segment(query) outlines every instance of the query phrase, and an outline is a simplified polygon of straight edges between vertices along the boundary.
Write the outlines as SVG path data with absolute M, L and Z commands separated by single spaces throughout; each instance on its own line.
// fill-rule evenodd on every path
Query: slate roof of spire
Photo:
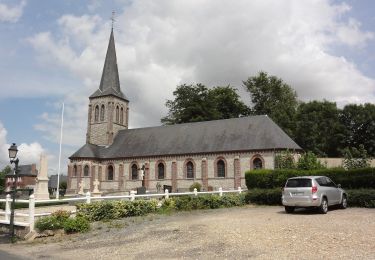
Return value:
M 104 65 L 101 79 L 99 89 L 95 91 L 96 92 L 89 97 L 91 98 L 112 95 L 128 101 L 127 97 L 122 93 L 120 86 L 118 69 L 117 62 L 115 44 L 113 30 L 112 28 L 110 37 L 107 51 Z
M 144 157 L 170 155 L 202 154 L 207 153 L 252 151 L 267 150 L 302 150 L 284 131 L 267 116 L 252 116 L 246 117 L 202 122 L 153 127 L 134 129 L 128 129 L 120 130 L 116 136 L 112 145 L 106 147 L 90 144 L 86 144 L 70 157 L 71 159 L 78 158 L 100 158 L 104 159 L 121 158 Z

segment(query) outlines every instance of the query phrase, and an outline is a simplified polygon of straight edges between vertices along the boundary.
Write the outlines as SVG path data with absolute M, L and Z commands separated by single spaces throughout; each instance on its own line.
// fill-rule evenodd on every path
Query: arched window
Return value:
M 100 115 L 100 121 L 104 121 L 105 113 L 105 106 L 103 105 L 101 106 Z
M 112 165 L 109 165 L 107 169 L 107 180 L 112 181 L 114 178 L 114 170 Z
M 119 108 L 117 105 L 116 110 L 116 118 L 115 122 L 118 123 L 119 123 Z
M 138 168 L 136 164 L 133 164 L 131 168 L 132 180 L 137 180 L 138 178 Z
M 123 119 L 124 113 L 122 112 L 124 112 L 122 107 L 121 106 L 120 113 L 120 122 L 121 126 L 123 123 Z
M 73 170 L 73 176 L 75 176 L 76 178 L 77 174 L 77 165 L 74 165 Z
M 164 179 L 165 177 L 165 169 L 164 164 L 160 162 L 158 165 L 158 179 Z
M 217 161 L 217 177 L 225 177 L 225 162 L 221 159 Z
M 85 165 L 84 170 L 84 176 L 87 176 L 85 177 L 89 176 L 89 166 L 87 165 Z
M 94 117 L 94 121 L 97 122 L 99 121 L 99 107 L 97 104 L 95 107 Z
M 257 159 L 256 157 L 253 161 L 253 169 L 262 169 L 263 167 L 263 163 L 261 159 L 257 157 Z
M 194 166 L 192 162 L 190 160 L 188 163 L 187 161 L 186 168 L 186 175 L 187 173 L 186 177 L 189 178 L 194 178 Z

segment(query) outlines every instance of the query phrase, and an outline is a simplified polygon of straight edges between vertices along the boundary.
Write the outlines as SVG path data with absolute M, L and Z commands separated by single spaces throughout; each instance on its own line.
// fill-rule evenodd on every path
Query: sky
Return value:
M 330 0 L 235 0 L 158 0 L 102 0 L 81 1 L 69 0 L 0 0 L 0 169 L 9 163 L 7 148 L 14 142 L 18 145 L 20 164 L 39 163 L 40 153 L 47 154 L 50 174 L 56 174 L 58 170 L 59 147 L 62 103 L 65 103 L 61 172 L 66 174 L 68 157 L 84 144 L 87 127 L 88 97 L 98 88 L 111 29 L 111 12 L 116 11 L 114 29 L 121 88 L 130 101 L 129 124 L 131 128 L 160 125 L 160 119 L 167 114 L 165 101 L 172 98 L 177 85 L 202 83 L 209 87 L 231 85 L 236 88 L 244 101 L 249 105 L 249 94 L 244 91 L 242 81 L 263 71 L 281 78 L 297 91 L 298 98 L 303 101 L 324 99 L 336 102 L 341 107 L 349 103 L 375 103 L 375 2 L 371 0 L 334 1 Z

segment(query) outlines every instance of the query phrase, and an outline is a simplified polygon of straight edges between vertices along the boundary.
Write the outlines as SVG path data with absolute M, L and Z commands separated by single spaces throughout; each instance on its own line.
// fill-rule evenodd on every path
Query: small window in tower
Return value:
M 119 108 L 117 105 L 116 110 L 116 117 L 115 122 L 118 123 L 119 123 Z
M 104 121 L 105 111 L 105 106 L 103 105 L 101 106 L 100 115 L 100 121 Z
M 120 124 L 123 125 L 123 120 L 124 112 L 123 114 L 123 109 L 121 106 L 120 115 Z
M 76 177 L 77 175 L 77 167 L 78 166 L 74 165 L 73 170 L 73 176 Z
M 95 110 L 94 121 L 97 122 L 99 121 L 99 106 L 97 106 L 99 105 L 95 106 Z

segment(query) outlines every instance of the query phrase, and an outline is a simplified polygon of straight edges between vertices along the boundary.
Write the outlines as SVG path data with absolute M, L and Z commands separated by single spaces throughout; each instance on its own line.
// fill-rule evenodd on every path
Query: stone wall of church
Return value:
M 88 121 L 87 132 L 88 142 L 92 144 L 103 145 L 107 145 L 111 143 L 118 131 L 123 129 L 127 129 L 128 125 L 128 102 L 112 96 L 108 96 L 106 97 L 97 97 L 90 100 L 88 116 Z M 117 116 L 116 110 L 117 106 L 119 109 Z M 104 112 L 102 116 L 102 110 L 104 106 Z
M 68 167 L 68 192 L 73 193 L 77 192 L 79 187 L 79 182 L 83 182 L 84 191 L 92 191 L 94 187 L 93 184 L 96 178 L 99 182 L 99 190 L 105 193 L 134 190 L 142 185 L 142 178 L 140 168 L 144 165 L 145 167 L 143 185 L 151 192 L 156 191 L 158 186 L 162 189 L 164 185 L 172 186 L 173 191 L 186 191 L 195 181 L 202 185 L 203 190 L 217 190 L 221 187 L 226 190 L 231 189 L 236 189 L 240 186 L 246 188 L 244 173 L 250 169 L 255 169 L 254 160 L 260 160 L 262 164 L 262 168 L 274 169 L 274 151 L 265 151 L 257 153 L 252 152 L 242 153 L 221 153 L 201 155 L 179 156 L 169 156 L 153 158 L 143 158 L 123 159 L 107 161 L 94 161 L 86 160 L 72 161 Z M 218 176 L 218 160 L 224 161 L 224 169 L 225 177 Z M 158 164 L 164 165 L 164 179 L 158 179 Z M 190 161 L 193 166 L 193 176 L 188 177 L 187 170 L 187 165 Z M 133 179 L 132 172 L 132 165 L 137 169 L 135 179 Z M 113 168 L 113 178 L 108 172 L 109 166 Z

